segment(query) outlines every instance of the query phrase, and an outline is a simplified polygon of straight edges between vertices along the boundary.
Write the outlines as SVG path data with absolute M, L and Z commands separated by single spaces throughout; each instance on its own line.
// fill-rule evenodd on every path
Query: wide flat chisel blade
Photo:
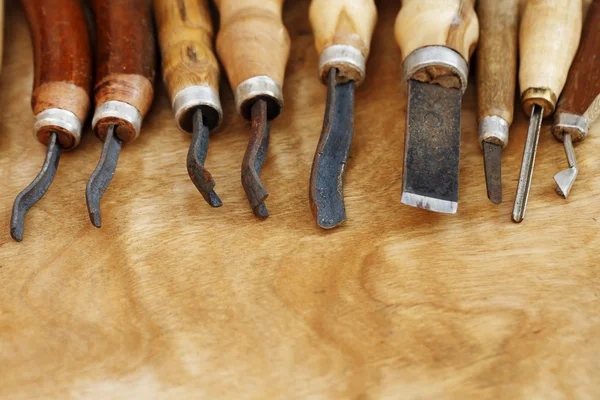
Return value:
M 409 80 L 404 162 L 402 203 L 408 205 L 441 213 L 455 214 L 457 210 L 458 200 L 459 165 L 460 149 L 460 117 L 462 94 L 459 89 L 447 88 L 438 85 Z

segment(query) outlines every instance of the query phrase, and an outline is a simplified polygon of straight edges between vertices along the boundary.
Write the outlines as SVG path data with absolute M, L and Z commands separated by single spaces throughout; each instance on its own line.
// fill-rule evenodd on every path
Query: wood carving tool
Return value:
M 268 194 L 259 176 L 267 154 L 270 131 L 270 122 L 280 114 L 284 103 L 282 88 L 286 66 L 290 49 L 290 39 L 282 20 L 282 9 L 284 0 L 215 0 L 220 13 L 220 29 L 217 39 L 217 51 L 227 73 L 230 84 L 235 94 L 236 110 L 247 120 L 252 121 L 252 132 L 242 164 L 242 182 L 246 195 L 256 217 L 261 218 L 268 218 L 268 212 L 264 203 Z
M 469 69 L 468 62 L 478 40 L 479 26 L 472 0 L 403 0 L 401 9 L 396 21 L 395 36 L 402 52 L 404 80 L 408 82 L 408 94 L 402 198 L 404 204 L 437 212 L 453 214 L 457 212 L 460 145 L 460 117 L 462 96 L 466 89 Z
M 600 0 L 594 0 L 590 5 L 582 34 L 580 46 L 572 65 L 560 100 L 558 104 L 552 132 L 557 139 L 563 142 L 569 168 L 558 173 L 554 177 L 556 184 L 556 192 L 566 199 L 578 174 L 578 170 L 573 143 L 582 141 L 586 138 L 589 128 L 600 116 Z
M 82 6 L 78 0 L 21 0 L 31 32 L 34 51 L 35 74 L 31 104 L 35 117 L 34 132 L 38 140 L 47 146 L 46 158 L 39 174 L 16 198 L 12 211 L 10 231 L 12 238 L 20 242 L 23 237 L 25 213 L 42 198 L 52 183 L 57 170 L 61 151 L 74 149 L 80 142 L 82 127 L 89 112 L 92 73 L 90 40 Z
M 477 11 L 480 22 L 480 38 L 477 54 L 477 79 L 479 138 L 483 150 L 486 184 L 488 198 L 494 203 L 499 205 L 502 201 L 501 158 L 502 151 L 508 143 L 509 137 L 509 128 L 513 121 L 516 84 L 518 48 L 518 32 L 519 0 L 478 0 Z
M 526 114 L 530 116 L 530 120 L 512 216 L 513 221 L 519 223 L 524 219 L 533 171 L 542 120 L 553 113 L 558 99 L 566 81 L 568 72 L 580 40 L 582 21 L 582 0 L 533 0 L 526 3 L 520 29 L 520 56 L 519 79 L 522 103 Z
M 187 158 L 187 168 L 191 180 L 207 202 L 214 207 L 222 206 L 222 202 L 214 190 L 215 182 L 211 175 L 204 166 L 208 150 L 209 140 L 209 133 L 220 125 L 222 118 L 222 110 L 219 94 L 219 80 L 220 76 L 219 65 L 213 50 L 213 30 L 208 0 L 182 0 L 175 2 L 171 0 L 154 0 L 154 6 L 162 57 L 163 75 L 169 94 L 174 114 L 180 129 L 193 135 Z
M 136 139 L 140 133 L 142 122 L 153 100 L 153 86 L 155 71 L 155 42 L 152 21 L 152 8 L 150 0 L 94 0 L 93 4 L 95 13 L 97 45 L 96 52 L 96 78 L 94 93 L 96 109 L 91 123 L 96 134 L 104 143 L 99 163 L 89 179 L 86 189 L 86 201 L 91 222 L 95 227 L 101 228 L 100 200 L 111 181 L 115 171 L 122 143 L 128 143 Z
M 319 74 L 322 80 L 327 86 L 327 102 L 322 131 L 312 166 L 309 193 L 311 208 L 319 226 L 325 229 L 333 228 L 345 221 L 346 217 L 343 195 L 343 176 L 354 132 L 354 97 L 355 87 L 364 81 L 366 73 L 366 61 L 369 55 L 371 39 L 377 18 L 377 11 L 374 0 L 313 0 L 310 7 L 310 18 L 314 33 L 316 46 L 319 56 Z

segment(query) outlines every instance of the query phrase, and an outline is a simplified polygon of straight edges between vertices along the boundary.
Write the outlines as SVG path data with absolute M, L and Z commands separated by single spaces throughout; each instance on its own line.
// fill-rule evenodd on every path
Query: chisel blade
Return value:
M 483 142 L 484 165 L 484 169 L 486 181 L 487 194 L 489 199 L 495 204 L 501 204 L 502 202 L 501 162 L 502 146 L 499 144 L 488 142 Z
M 460 145 L 460 117 L 462 94 L 459 89 L 447 88 L 438 85 L 409 80 L 404 162 L 402 203 L 408 205 L 441 213 L 453 214 L 457 212 Z

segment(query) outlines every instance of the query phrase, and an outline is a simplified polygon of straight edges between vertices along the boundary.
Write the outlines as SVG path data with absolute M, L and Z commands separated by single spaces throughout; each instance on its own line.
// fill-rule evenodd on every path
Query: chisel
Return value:
M 509 129 L 513 119 L 517 69 L 519 0 L 478 0 L 477 11 L 480 23 L 480 37 L 477 53 L 477 80 L 479 140 L 483 150 L 486 185 L 488 198 L 495 204 L 500 204 L 502 200 L 501 155 L 509 140 Z
M 366 75 L 366 61 L 369 55 L 371 40 L 377 17 L 377 11 L 374 0 L 312 0 L 309 12 L 319 58 L 319 76 L 328 89 L 325 114 L 322 131 L 313 162 L 310 181 L 309 196 L 312 210 L 319 226 L 325 229 L 333 228 L 345 221 L 346 217 L 343 195 L 343 176 L 354 132 L 354 88 L 362 83 Z
M 221 125 L 222 111 L 219 94 L 219 80 L 220 76 L 219 65 L 213 50 L 213 30 L 208 0 L 182 0 L 175 2 L 171 0 L 154 0 L 154 8 L 162 57 L 163 77 L 168 90 L 174 115 L 180 129 L 192 135 L 192 138 L 187 158 L 188 175 L 207 203 L 214 207 L 222 206 L 222 202 L 214 190 L 215 182 L 212 176 L 204 166 L 208 150 L 209 134 Z
M 101 226 L 100 200 L 111 181 L 115 171 L 122 143 L 128 143 L 136 139 L 140 132 L 143 120 L 152 103 L 154 92 L 153 86 L 155 70 L 155 43 L 152 19 L 152 8 L 150 0 L 93 0 L 96 25 L 96 76 L 94 94 L 96 108 L 92 121 L 92 126 L 96 134 L 104 143 L 99 163 L 89 180 L 86 189 L 86 200 L 91 223 L 99 229 Z
M 580 46 L 572 65 L 562 94 L 557 106 L 552 131 L 556 139 L 563 142 L 569 168 L 558 173 L 554 177 L 556 184 L 556 192 L 566 199 L 578 174 L 578 168 L 572 143 L 582 141 L 586 138 L 589 128 L 600 116 L 600 0 L 593 0 L 589 8 L 582 34 Z
M 531 0 L 526 3 L 521 22 L 519 37 L 520 56 L 519 79 L 521 94 L 521 99 L 525 113 L 530 116 L 530 120 L 512 216 L 513 221 L 519 223 L 524 219 L 534 166 L 542 119 L 551 115 L 565 83 L 569 69 L 579 43 L 582 21 L 582 0 Z
M 21 241 L 23 237 L 25 213 L 42 198 L 52 183 L 57 170 L 61 151 L 74 149 L 80 142 L 82 125 L 86 120 L 90 106 L 90 97 L 92 73 L 90 40 L 82 6 L 79 0 L 20 0 L 24 7 L 31 33 L 34 51 L 35 74 L 31 104 L 35 116 L 34 133 L 39 141 L 47 146 L 46 158 L 41 170 L 32 183 L 17 196 L 12 210 L 10 233 L 14 240 Z
M 247 120 L 252 121 L 251 135 L 241 168 L 242 184 L 255 216 L 262 219 L 269 216 L 265 203 L 268 194 L 259 176 L 267 154 L 270 131 L 270 122 L 281 113 L 283 105 L 283 95 L 282 88 L 286 66 L 290 50 L 290 39 L 282 20 L 282 9 L 284 0 L 215 0 L 220 13 L 220 30 L 217 37 L 217 51 L 226 71 L 235 96 L 236 110 Z
M 402 53 L 404 79 L 407 83 L 408 95 L 402 196 L 401 200 L 404 204 L 437 212 L 453 214 L 457 212 L 460 145 L 460 117 L 462 97 L 467 87 L 469 67 L 468 62 L 477 44 L 479 27 L 472 0 L 404 0 L 396 21 L 395 35 Z

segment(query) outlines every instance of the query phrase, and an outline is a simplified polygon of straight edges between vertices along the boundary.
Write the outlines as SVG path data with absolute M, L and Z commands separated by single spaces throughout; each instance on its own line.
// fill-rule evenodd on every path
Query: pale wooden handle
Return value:
M 310 20 L 315 38 L 316 49 L 319 54 L 326 48 L 333 45 L 349 45 L 359 50 L 365 59 L 369 57 L 371 39 L 377 19 L 377 11 L 374 0 L 312 0 L 309 12 Z
M 459 53 L 468 62 L 477 44 L 479 32 L 479 26 L 478 19 L 473 6 L 473 0 L 403 0 L 401 9 L 397 18 L 395 28 L 395 36 L 402 52 L 403 60 L 415 50 L 427 46 L 437 45 L 451 48 Z
M 190 86 L 208 86 L 218 93 L 219 77 L 219 65 L 213 50 L 213 28 L 208 4 L 208 0 L 154 0 L 155 15 L 158 27 L 159 39 L 162 57 L 163 76 L 168 90 L 171 101 L 178 92 Z
M 514 103 L 516 84 L 518 46 L 517 42 L 518 32 L 519 0 L 478 0 L 478 15 L 480 22 L 480 39 L 477 54 L 477 81 L 478 103 L 478 116 L 479 120 L 489 116 L 497 116 L 503 118 L 509 125 L 513 122 Z
M 285 70 L 290 50 L 290 39 L 282 20 L 282 8 L 284 0 L 215 0 L 220 13 L 220 29 L 217 39 L 217 50 L 228 76 L 231 86 L 235 90 L 240 83 L 250 78 L 258 76 L 268 76 L 283 87 Z
M 579 43 L 582 25 L 582 5 L 581 0 L 529 0 L 525 7 L 520 30 L 520 64 L 519 79 L 523 104 L 526 112 L 530 113 L 534 104 L 544 107 L 544 115 L 547 116 L 553 112 L 558 98 L 564 86 L 568 73 Z

